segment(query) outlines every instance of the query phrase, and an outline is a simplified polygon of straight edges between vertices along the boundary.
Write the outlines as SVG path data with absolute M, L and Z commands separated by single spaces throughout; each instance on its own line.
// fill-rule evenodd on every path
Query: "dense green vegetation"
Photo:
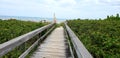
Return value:
M 0 44 L 1 44 L 14 38 L 29 32 L 36 29 L 41 27 L 49 23 L 36 22 L 28 21 L 22 21 L 14 19 L 10 19 L 8 20 L 0 20 Z M 38 36 L 39 34 L 35 36 L 21 45 L 13 49 L 13 50 L 2 57 L 0 58 L 17 58 L 26 50 L 41 36 Z M 47 31 L 43 31 L 41 34 L 41 35 L 46 32 Z M 37 48 L 35 48 L 31 51 L 33 51 Z
M 83 43 L 91 54 L 95 57 L 93 58 L 119 58 L 120 56 L 120 18 L 118 13 L 116 16 L 107 16 L 107 18 L 103 20 L 104 19 L 96 20 L 88 20 L 90 19 L 84 20 L 79 20 L 81 19 L 73 20 L 68 20 L 68 24 L 75 33 Z
M 26 21 L 22 21 L 13 19 L 8 19 L 10 20 L 0 20 L 0 44 L 7 41 L 12 39 L 16 37 L 31 31 L 44 25 L 46 24 L 39 22 Z

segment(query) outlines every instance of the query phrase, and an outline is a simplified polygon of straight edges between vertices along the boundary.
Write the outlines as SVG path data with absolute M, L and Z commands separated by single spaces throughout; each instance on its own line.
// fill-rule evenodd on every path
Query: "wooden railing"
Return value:
M 88 51 L 83 44 L 79 39 L 70 28 L 67 24 L 65 21 L 65 28 L 68 35 L 73 46 L 69 46 L 74 49 L 71 49 L 76 51 L 74 52 L 73 50 L 72 53 L 76 53 L 77 54 L 73 56 L 76 58 L 94 58 L 92 56 Z
M 8 52 L 12 51 L 14 48 L 16 48 L 17 46 L 19 46 L 25 42 L 29 40 L 38 34 L 44 31 L 44 30 L 46 30 L 46 29 L 50 29 L 47 33 L 44 34 L 43 36 L 41 36 L 39 39 L 37 39 L 37 41 L 32 44 L 22 55 L 21 54 L 19 58 L 24 58 L 32 50 L 33 47 L 35 47 L 38 44 L 39 40 L 43 39 L 50 31 L 52 31 L 52 30 L 55 26 L 54 25 L 55 25 L 55 23 L 51 23 L 52 24 L 47 25 L 37 29 L 28 33 L 18 37 L 19 37 L 15 38 L 2 44 L 0 44 L 0 57 L 4 56 L 5 54 L 7 54 Z M 51 28 L 51 29 L 50 28 Z

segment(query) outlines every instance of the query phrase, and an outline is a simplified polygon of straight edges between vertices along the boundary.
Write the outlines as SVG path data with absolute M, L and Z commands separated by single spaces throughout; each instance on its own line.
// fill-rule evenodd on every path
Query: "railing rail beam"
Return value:
M 29 40 L 36 35 L 40 33 L 46 29 L 51 27 L 55 24 L 53 23 L 50 24 L 37 29 L 26 34 L 22 35 L 18 37 L 8 41 L 2 44 L 0 44 L 0 57 L 1 57 L 6 54 L 12 50 L 16 47 Z
M 70 28 L 65 21 L 65 27 L 67 31 L 69 36 L 70 36 L 70 38 L 73 44 L 73 46 L 77 54 L 78 58 L 94 58 L 92 56 L 88 51 L 83 44 L 79 39 Z

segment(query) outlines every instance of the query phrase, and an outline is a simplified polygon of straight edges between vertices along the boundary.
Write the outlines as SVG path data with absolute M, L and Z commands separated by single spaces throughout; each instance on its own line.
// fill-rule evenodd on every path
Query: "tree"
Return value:
M 116 20 L 120 20 L 119 14 L 116 14 Z
M 116 14 L 116 17 L 119 18 L 119 14 Z
M 79 20 L 80 20 L 80 18 L 76 19 Z
M 109 16 L 107 16 L 107 19 L 109 19 Z

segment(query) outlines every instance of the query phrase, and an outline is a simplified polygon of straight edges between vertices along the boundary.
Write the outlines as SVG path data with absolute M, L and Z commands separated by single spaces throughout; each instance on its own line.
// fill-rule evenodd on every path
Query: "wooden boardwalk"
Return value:
M 31 57 L 32 58 L 70 58 L 66 55 L 70 53 L 67 52 L 67 46 L 68 48 L 67 43 L 64 35 L 64 31 L 63 27 L 58 27 L 60 28 L 56 28 L 45 40 L 37 49 L 33 54 Z
M 48 36 L 48 32 L 49 34 L 51 30 L 52 31 L 55 26 L 55 23 L 52 23 L 48 25 L 42 27 L 30 32 L 15 38 L 11 40 L 4 43 L 0 44 L 0 58 L 3 56 L 3 58 L 4 58 L 5 55 L 7 58 L 16 58 L 16 57 L 13 56 L 15 54 L 11 54 L 10 53 L 11 57 L 8 55 L 5 54 L 7 54 L 17 47 L 19 46 L 23 47 L 27 46 L 27 41 L 31 39 L 35 36 L 39 36 L 39 34 L 40 34 L 47 29 L 49 29 L 44 35 L 39 38 L 26 50 L 22 49 L 24 50 L 18 49 L 18 50 L 23 51 L 24 51 L 21 55 L 19 54 L 19 51 L 17 52 L 16 50 L 17 55 L 19 55 L 21 56 L 19 56 L 17 58 L 24 58 L 25 58 L 33 48 L 36 48 L 36 46 L 38 47 L 36 51 L 34 51 L 32 55 L 31 54 L 30 58 L 93 58 L 93 57 L 85 47 L 81 41 L 79 39 L 74 33 L 71 29 L 67 24 L 67 22 L 63 23 L 65 24 L 65 28 L 64 30 L 63 27 L 56 28 L 48 37 L 47 34 Z M 47 36 L 47 38 L 39 45 L 41 46 L 37 46 L 39 44 L 37 43 L 41 43 L 38 41 L 42 41 L 40 40 L 46 37 Z M 25 45 L 24 46 L 20 46 L 23 44 L 25 43 Z M 64 31 L 65 29 L 65 34 L 64 35 Z

